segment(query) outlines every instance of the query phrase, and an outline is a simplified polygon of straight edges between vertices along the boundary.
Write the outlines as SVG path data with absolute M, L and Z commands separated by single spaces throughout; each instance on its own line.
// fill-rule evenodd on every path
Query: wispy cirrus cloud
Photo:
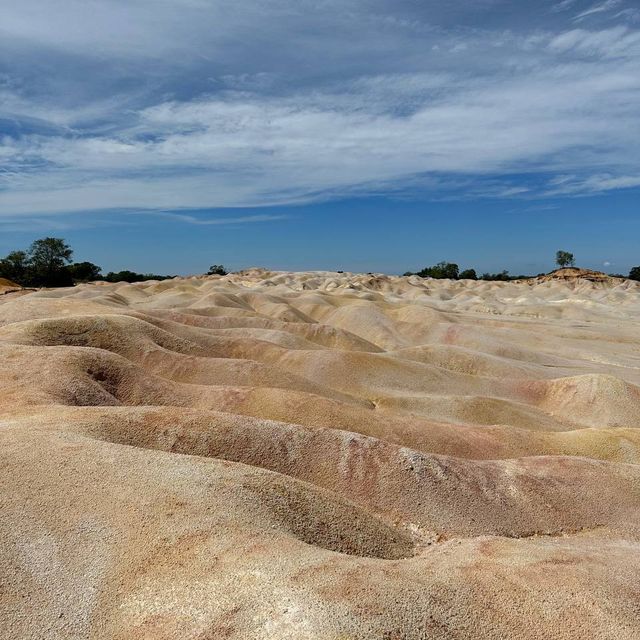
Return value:
M 555 13 L 567 11 L 576 5 L 579 0 L 563 0 L 555 4 L 551 7 L 551 11 Z
M 281 214 L 256 214 L 243 216 L 223 217 L 213 217 L 209 216 L 205 217 L 190 215 L 186 213 L 177 213 L 174 211 L 168 211 L 153 210 L 149 211 L 135 212 L 142 215 L 148 215 L 164 217 L 169 219 L 196 225 L 213 226 L 243 225 L 245 224 L 286 220 L 291 216 Z
M 591 6 L 578 14 L 574 18 L 574 20 L 579 21 L 584 19 L 590 16 L 607 12 L 617 8 L 621 5 L 623 0 L 605 0 L 605 1 Z
M 575 29 L 561 33 L 551 40 L 549 47 L 552 51 L 563 53 L 583 54 L 607 59 L 620 57 L 635 62 L 640 56 L 640 32 L 622 25 L 597 31 L 592 31 L 581 29 Z
M 598 174 L 597 175 L 583 176 L 569 175 L 556 177 L 549 182 L 548 195 L 559 195 L 588 194 L 599 193 L 611 190 L 640 187 L 640 174 L 634 175 L 624 175 Z
M 426 3 L 418 9 L 414 3 L 377 0 L 310 2 L 240 0 L 233 4 L 195 0 L 167 2 L 99 0 L 93 3 L 23 0 L 0 25 L 0 60 L 12 61 L 0 66 L 0 216 L 34 215 L 117 209 L 172 210 L 186 224 L 266 223 L 281 216 L 241 216 L 203 221 L 188 210 L 200 208 L 272 206 L 367 193 L 400 194 L 421 187 L 424 197 L 440 198 L 457 183 L 460 195 L 512 198 L 549 194 L 570 195 L 637 186 L 632 177 L 640 174 L 640 161 L 631 132 L 640 128 L 640 35 L 621 2 L 586 6 L 581 0 L 548 3 L 550 22 L 534 23 L 542 14 L 524 8 L 506 23 L 500 3 Z M 619 10 L 616 24 L 595 22 L 614 8 Z M 574 177 L 564 186 L 547 182 L 550 174 Z M 572 18 L 589 19 L 589 28 L 576 28 Z M 566 24 L 558 24 L 558 13 L 566 14 Z

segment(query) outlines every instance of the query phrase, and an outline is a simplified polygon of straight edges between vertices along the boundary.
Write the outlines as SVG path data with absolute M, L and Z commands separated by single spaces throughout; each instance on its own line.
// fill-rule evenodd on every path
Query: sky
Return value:
M 334 269 L 399 273 L 447 260 L 482 271 L 534 273 L 551 270 L 556 249 L 573 250 L 579 265 L 622 274 L 640 263 L 640 4 L 637 0 L 447 0 L 23 0 L 4 3 L 0 25 L 0 256 L 47 234 L 68 239 L 78 260 L 93 260 L 106 271 L 123 269 L 182 274 L 203 272 L 214 262 L 234 269 L 259 265 L 275 269 Z

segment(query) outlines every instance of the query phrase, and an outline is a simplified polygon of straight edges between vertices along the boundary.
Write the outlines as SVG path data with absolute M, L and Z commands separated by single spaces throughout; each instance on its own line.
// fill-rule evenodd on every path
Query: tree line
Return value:
M 461 279 L 500 281 L 506 281 L 528 277 L 526 276 L 511 276 L 507 270 L 502 271 L 498 273 L 483 273 L 479 276 L 475 269 L 471 268 L 460 271 L 459 265 L 455 263 L 441 262 L 433 266 L 425 268 L 417 272 L 406 272 L 402 275 L 409 276 L 416 275 L 425 278 L 463 280 Z
M 103 276 L 101 267 L 88 261 L 72 262 L 73 250 L 62 238 L 45 237 L 34 241 L 27 250 L 14 250 L 0 260 L 0 277 L 5 278 L 25 287 L 57 287 L 72 286 L 76 283 L 94 281 L 121 282 L 139 282 L 147 280 L 166 280 L 177 276 L 146 273 L 138 273 L 127 269 L 116 272 L 109 272 Z M 405 276 L 417 275 L 424 278 L 451 279 L 456 280 L 463 279 L 497 281 L 507 281 L 531 277 L 522 275 L 512 277 L 507 270 L 496 273 L 484 273 L 478 276 L 475 269 L 469 268 L 461 271 L 458 264 L 444 261 L 416 272 L 405 272 Z M 575 263 L 574 255 L 566 251 L 557 251 L 556 256 L 556 263 L 560 268 L 573 267 Z M 215 264 L 208 269 L 207 275 L 226 275 L 227 271 L 223 265 Z M 627 278 L 640 281 L 640 266 L 631 269 Z M 618 274 L 613 274 L 619 277 L 625 277 Z
M 111 282 L 137 282 L 147 280 L 165 280 L 176 276 L 137 273 L 130 270 L 110 272 L 103 276 L 101 267 L 88 261 L 72 262 L 73 250 L 62 238 L 45 237 L 34 241 L 27 250 L 14 250 L 0 260 L 0 277 L 5 278 L 25 287 L 58 287 L 71 286 L 76 283 L 100 280 Z
M 460 271 L 459 264 L 444 261 L 416 272 L 407 272 L 402 275 L 409 276 L 416 275 L 424 278 L 447 279 L 451 279 L 455 280 L 464 279 L 494 281 L 509 281 L 529 278 L 533 276 L 521 275 L 510 275 L 508 270 L 504 270 L 498 273 L 484 273 L 478 276 L 476 270 L 472 268 Z M 556 264 L 559 268 L 575 267 L 575 258 L 573 253 L 566 251 L 560 250 L 556 252 L 555 260 Z M 627 277 L 620 274 L 610 274 L 615 277 L 626 277 L 630 279 L 640 281 L 640 266 L 631 269 Z M 547 274 L 541 273 L 539 276 Z

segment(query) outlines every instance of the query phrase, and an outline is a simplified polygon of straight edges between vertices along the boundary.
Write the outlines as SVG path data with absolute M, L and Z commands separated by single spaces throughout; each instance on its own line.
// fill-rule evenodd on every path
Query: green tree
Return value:
M 473 269 L 468 269 L 463 271 L 459 274 L 459 278 L 462 279 L 466 279 L 477 280 L 477 274 L 475 270 Z
M 86 262 L 75 263 L 71 264 L 67 268 L 73 280 L 77 282 L 87 282 L 102 279 L 101 268 L 93 263 L 85 261 Z
M 70 262 L 73 252 L 69 246 L 60 238 L 47 237 L 33 242 L 28 251 L 29 280 L 35 285 L 51 287 L 58 286 L 69 286 L 72 282 L 71 275 L 65 266 Z
M 422 277 L 429 277 L 439 279 L 459 279 L 459 267 L 456 263 L 441 262 L 431 267 L 427 267 L 416 274 Z
M 130 283 L 143 281 L 145 277 L 141 274 L 128 270 L 123 270 L 119 272 L 110 272 L 106 274 L 105 280 L 109 282 L 128 282 Z
M 218 275 L 223 276 L 228 274 L 228 273 L 223 265 L 222 265 L 215 264 L 210 267 L 208 273 L 207 271 L 207 275 Z
M 141 275 L 141 281 L 156 280 L 161 281 L 175 278 L 178 276 L 170 275 L 162 275 L 150 273 L 146 273 Z
M 486 273 L 482 274 L 481 279 L 488 281 L 507 281 L 511 280 L 509 273 L 506 269 L 501 272 L 497 273 Z
M 27 284 L 28 266 L 28 261 L 26 252 L 22 251 L 14 251 L 9 253 L 6 257 L 0 260 L 0 276 L 21 285 Z
M 632 268 L 629 273 L 629 279 L 640 281 L 640 266 L 638 266 Z
M 108 272 L 104 279 L 108 282 L 126 282 L 130 283 L 141 282 L 151 280 L 162 280 L 171 279 L 177 276 L 168 276 L 149 273 L 145 274 L 134 272 L 130 270 L 124 270 L 117 272 Z
M 560 268 L 573 267 L 575 263 L 574 255 L 572 253 L 560 250 L 556 252 L 556 263 Z

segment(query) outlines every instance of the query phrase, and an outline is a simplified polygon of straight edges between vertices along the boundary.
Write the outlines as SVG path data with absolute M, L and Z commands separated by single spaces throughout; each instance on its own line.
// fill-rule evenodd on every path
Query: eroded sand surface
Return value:
M 0 541 L 0 637 L 10 639 L 317 639 L 640 639 L 640 290 L 634 282 L 545 281 L 537 284 L 456 282 L 326 273 L 285 274 L 255 271 L 241 275 L 137 284 L 100 284 L 0 297 Z

